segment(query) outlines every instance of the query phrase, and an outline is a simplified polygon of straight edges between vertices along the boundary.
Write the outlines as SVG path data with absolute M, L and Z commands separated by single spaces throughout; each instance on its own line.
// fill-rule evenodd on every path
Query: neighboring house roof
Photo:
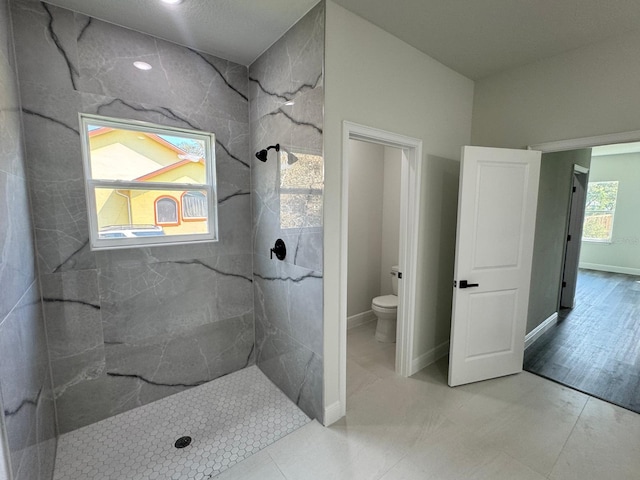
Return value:
M 142 132 L 134 132 L 137 134 L 142 135 L 170 151 L 175 155 L 177 161 L 168 165 L 158 164 L 153 158 L 134 151 L 125 143 L 115 141 L 107 146 L 102 147 L 96 151 L 104 151 L 106 156 L 101 159 L 96 158 L 92 159 L 92 168 L 107 168 L 112 179 L 114 175 L 114 162 L 110 159 L 125 157 L 131 161 L 121 165 L 120 174 L 115 174 L 116 178 L 133 181 L 149 181 L 156 177 L 194 162 L 204 165 L 204 158 L 197 159 L 184 150 L 163 139 L 157 134 Z M 90 139 L 118 130 L 110 127 L 101 127 L 88 132 Z
M 178 154 L 186 155 L 188 153 L 176 146 L 160 137 L 159 135 L 145 132 L 137 132 L 172 150 Z M 109 127 L 101 127 L 94 130 L 89 131 L 89 136 L 90 138 L 94 137 L 114 131 L 114 129 Z
M 188 164 L 195 163 L 190 160 L 186 159 L 171 165 L 169 165 L 157 170 L 134 179 L 137 181 L 144 181 L 149 180 L 157 176 L 170 171 L 181 167 Z M 199 159 L 198 163 L 204 164 L 204 159 Z

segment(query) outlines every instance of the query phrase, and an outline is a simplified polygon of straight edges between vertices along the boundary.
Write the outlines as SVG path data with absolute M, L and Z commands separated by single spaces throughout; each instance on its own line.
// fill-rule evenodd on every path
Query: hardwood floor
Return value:
M 640 276 L 636 276 L 580 269 L 578 280 L 575 307 L 571 309 L 562 309 L 559 313 L 559 324 L 547 332 L 525 351 L 524 369 L 557 382 L 636 412 L 640 413 Z

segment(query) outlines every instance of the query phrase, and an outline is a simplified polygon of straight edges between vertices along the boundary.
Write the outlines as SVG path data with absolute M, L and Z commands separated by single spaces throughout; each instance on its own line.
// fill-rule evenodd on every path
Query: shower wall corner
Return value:
M 323 156 L 323 116 L 324 96 L 323 81 L 325 18 L 325 2 L 320 2 L 249 67 L 249 89 L 251 132 L 251 152 L 257 152 L 279 143 L 280 151 L 269 150 L 266 163 L 252 156 L 251 177 L 252 181 L 253 249 L 254 268 L 253 274 L 256 350 L 256 364 L 275 384 L 311 418 L 323 421 L 323 264 L 323 235 L 322 218 L 324 161 Z M 283 261 L 270 254 L 278 238 L 286 243 L 287 254 Z

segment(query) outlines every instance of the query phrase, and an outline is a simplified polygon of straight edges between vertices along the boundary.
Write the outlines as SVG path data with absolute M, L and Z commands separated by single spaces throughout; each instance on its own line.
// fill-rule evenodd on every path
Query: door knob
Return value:
M 477 283 L 468 283 L 468 281 L 466 280 L 461 280 L 459 283 L 459 288 L 463 289 L 464 288 L 477 287 L 480 285 Z

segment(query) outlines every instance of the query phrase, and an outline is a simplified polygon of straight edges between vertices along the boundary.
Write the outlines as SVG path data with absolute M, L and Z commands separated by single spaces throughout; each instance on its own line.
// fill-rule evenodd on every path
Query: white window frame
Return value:
M 613 232 L 615 217 L 615 213 L 617 206 L 617 201 L 619 190 L 619 180 L 609 180 L 607 181 L 595 181 L 587 183 L 587 194 L 590 186 L 594 184 L 613 183 L 617 184 L 616 192 L 616 196 L 613 208 L 611 211 L 606 210 L 590 211 L 593 212 L 598 212 L 611 213 L 611 225 L 608 238 L 604 239 L 590 238 L 584 236 L 584 226 L 583 229 L 583 236 L 581 240 L 584 242 L 595 243 L 603 243 L 608 244 L 612 243 L 613 237 Z M 586 221 L 588 211 L 585 208 L 585 223 Z
M 91 250 L 105 250 L 191 243 L 213 242 L 218 240 L 218 225 L 215 148 L 215 135 L 211 133 L 159 125 L 146 122 L 80 113 L 79 116 L 84 174 L 89 224 L 90 244 Z M 93 179 L 91 174 L 90 147 L 88 131 L 88 125 L 102 126 L 118 129 L 132 130 L 160 135 L 171 135 L 203 141 L 205 145 L 205 184 L 192 183 L 144 182 Z M 180 235 L 154 236 L 129 238 L 99 238 L 99 233 L 95 192 L 97 188 L 149 190 L 173 190 L 177 192 L 193 190 L 205 191 L 208 202 L 208 233 L 195 233 Z M 176 199 L 178 203 L 178 220 L 180 220 L 180 199 Z

